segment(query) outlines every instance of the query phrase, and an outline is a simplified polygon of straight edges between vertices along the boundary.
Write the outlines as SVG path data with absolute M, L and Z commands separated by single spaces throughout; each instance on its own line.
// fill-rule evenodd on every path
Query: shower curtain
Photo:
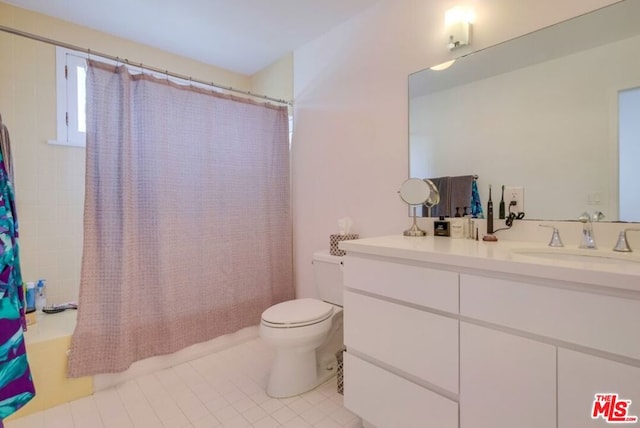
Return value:
M 24 315 L 24 305 L 18 241 L 18 226 L 13 188 L 12 162 L 8 129 L 4 125 L 0 115 L 0 428 L 4 425 L 2 420 L 17 411 L 34 397 L 35 390 L 27 358 L 23 331 L 27 330 Z
M 291 217 L 290 213 L 288 123 L 287 108 L 258 103 L 190 86 L 184 86 L 144 74 L 131 75 L 125 66 L 115 67 L 90 60 L 87 75 L 87 128 L 84 242 L 77 328 L 73 334 L 69 363 L 70 377 L 123 371 L 134 361 L 171 352 L 260 322 L 261 312 L 272 304 L 293 298 Z

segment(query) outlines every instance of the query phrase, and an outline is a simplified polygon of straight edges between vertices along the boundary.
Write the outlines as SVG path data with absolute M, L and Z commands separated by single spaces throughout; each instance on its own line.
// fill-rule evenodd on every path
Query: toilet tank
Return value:
M 336 305 L 343 306 L 343 272 L 342 257 L 330 255 L 329 250 L 316 251 L 313 256 L 313 260 L 314 280 L 319 299 Z

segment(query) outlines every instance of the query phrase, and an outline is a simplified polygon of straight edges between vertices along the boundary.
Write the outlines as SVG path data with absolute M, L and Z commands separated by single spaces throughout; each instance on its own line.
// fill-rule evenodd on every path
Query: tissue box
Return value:
M 357 234 L 347 234 L 343 235 L 339 234 L 331 234 L 330 237 L 330 254 L 336 256 L 343 256 L 347 253 L 343 250 L 339 249 L 338 245 L 340 241 L 351 240 L 358 239 L 359 235 Z

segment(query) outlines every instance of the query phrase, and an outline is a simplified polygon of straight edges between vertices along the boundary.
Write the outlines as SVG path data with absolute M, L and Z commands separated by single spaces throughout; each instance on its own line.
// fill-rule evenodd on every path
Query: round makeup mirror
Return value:
M 416 178 L 411 178 L 402 183 L 399 193 L 401 199 L 406 203 L 410 205 L 420 205 L 426 202 L 431 197 L 432 190 L 428 183 L 424 180 Z
M 430 180 L 426 180 L 415 178 L 410 178 L 403 183 L 398 193 L 403 201 L 412 207 L 412 211 L 413 223 L 410 229 L 404 231 L 402 235 L 416 237 L 425 236 L 426 232 L 417 226 L 416 217 L 417 205 L 425 205 L 430 208 L 438 203 L 440 199 L 439 193 L 436 187 Z

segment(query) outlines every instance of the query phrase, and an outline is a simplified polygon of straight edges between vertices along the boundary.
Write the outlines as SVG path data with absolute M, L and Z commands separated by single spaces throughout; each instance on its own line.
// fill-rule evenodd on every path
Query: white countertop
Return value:
M 640 253 L 616 253 L 611 250 L 590 250 L 574 247 L 552 248 L 543 243 L 511 241 L 490 242 L 429 236 L 423 237 L 406 237 L 401 234 L 339 242 L 339 247 L 349 253 L 357 253 L 397 258 L 432 263 L 467 269 L 490 271 L 586 284 L 604 287 L 624 289 L 640 292 Z M 582 255 L 586 255 L 585 260 L 567 259 L 566 255 Z M 540 251 L 544 252 L 544 257 L 521 253 L 527 251 L 531 252 Z M 554 258 L 551 251 L 555 251 L 559 254 L 558 258 Z

